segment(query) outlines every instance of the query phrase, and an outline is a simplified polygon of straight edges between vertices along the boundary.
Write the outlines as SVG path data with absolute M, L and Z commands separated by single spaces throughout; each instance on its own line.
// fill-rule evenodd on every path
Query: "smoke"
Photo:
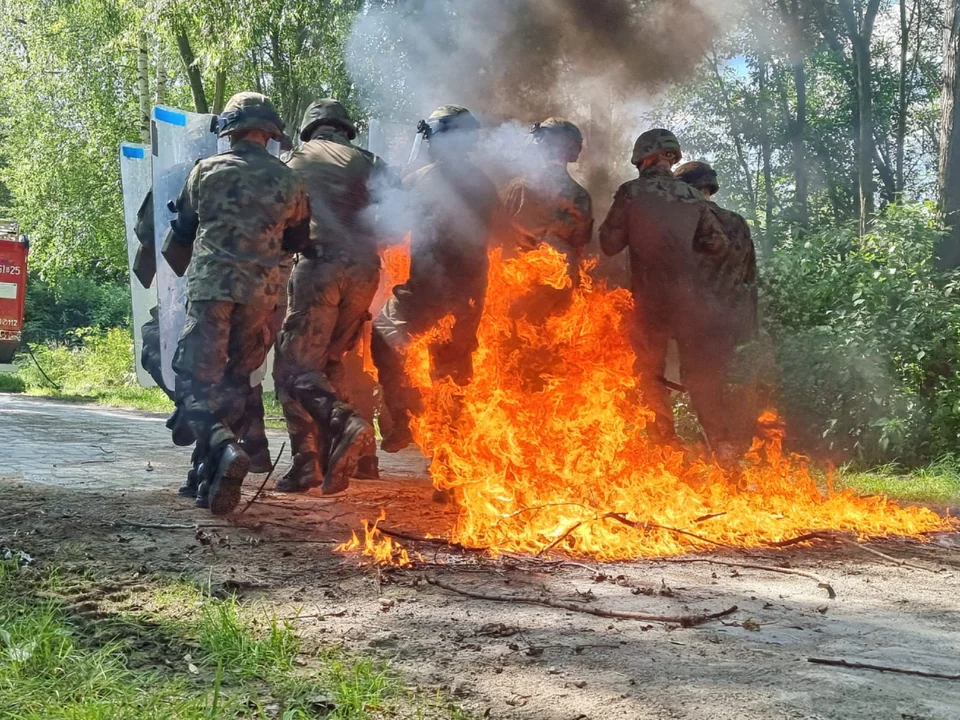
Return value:
M 486 157 L 479 160 L 494 175 L 509 175 L 522 168 L 522 144 L 530 124 L 550 116 L 562 116 L 579 123 L 588 145 L 576 173 L 603 207 L 616 184 L 629 172 L 630 142 L 643 128 L 641 116 L 659 91 L 689 76 L 734 16 L 731 2 L 711 0 L 398 0 L 368 4 L 356 22 L 348 47 L 348 65 L 365 105 L 380 119 L 409 124 L 411 139 L 416 121 L 444 102 L 466 105 L 489 127 L 497 126 L 496 142 L 485 141 Z

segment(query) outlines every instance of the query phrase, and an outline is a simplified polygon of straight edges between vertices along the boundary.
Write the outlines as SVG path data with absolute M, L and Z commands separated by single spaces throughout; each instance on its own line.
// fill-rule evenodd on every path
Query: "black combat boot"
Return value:
M 196 436 L 186 419 L 185 414 L 178 405 L 166 422 L 166 427 L 171 431 L 173 444 L 180 447 L 188 447 L 196 441 Z
M 331 415 L 329 434 L 331 440 L 324 479 L 321 489 L 322 495 L 332 495 L 345 491 L 349 486 L 349 480 L 356 474 L 359 458 L 375 453 L 375 436 L 372 425 L 348 408 L 337 405 Z
M 188 471 L 187 478 L 184 484 L 178 489 L 178 494 L 183 497 L 196 498 L 198 494 L 198 490 L 200 486 L 203 467 L 201 464 L 192 468 Z
M 239 446 L 250 457 L 250 473 L 267 473 L 273 468 L 273 461 L 270 455 L 269 445 L 267 437 L 262 438 L 244 439 L 240 441 Z
M 356 479 L 371 480 L 379 480 L 380 478 L 378 457 L 374 454 L 365 455 L 359 459 L 356 472 L 354 476 Z
M 286 493 L 293 493 L 305 491 L 311 487 L 318 485 L 322 482 L 322 473 L 318 456 L 313 453 L 299 453 L 294 456 L 292 467 L 275 485 L 275 490 Z
M 231 442 L 224 445 L 217 456 L 209 486 L 207 498 L 212 515 L 226 515 L 236 508 L 240 501 L 242 484 L 249 470 L 250 464 L 250 459 L 237 443 Z M 200 499 L 198 494 L 198 504 Z

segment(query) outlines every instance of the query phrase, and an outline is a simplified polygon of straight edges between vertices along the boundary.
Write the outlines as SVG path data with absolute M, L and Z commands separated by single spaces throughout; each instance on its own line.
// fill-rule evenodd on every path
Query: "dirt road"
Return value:
M 960 682 L 810 664 L 808 657 L 835 658 L 949 674 L 960 674 L 960 538 L 941 535 L 925 545 L 893 539 L 870 547 L 927 569 L 900 566 L 850 545 L 698 558 L 788 568 L 817 575 L 836 592 L 835 600 L 811 578 L 708 563 L 644 562 L 610 565 L 563 563 L 563 559 L 491 558 L 424 543 L 409 543 L 424 559 L 415 570 L 377 570 L 361 566 L 359 558 L 332 551 L 362 520 L 387 510 L 387 525 L 417 535 L 442 533 L 452 520 L 450 511 L 431 503 L 424 459 L 415 453 L 383 458 L 383 480 L 356 483 L 345 496 L 331 499 L 313 495 L 292 499 L 269 493 L 226 527 L 192 528 L 197 523 L 220 523 L 175 495 L 188 464 L 189 451 L 171 447 L 161 417 L 0 395 L 0 546 L 24 551 L 44 562 L 122 581 L 135 577 L 192 575 L 277 606 L 278 614 L 311 616 L 296 621 L 301 634 L 383 656 L 411 681 L 429 690 L 443 688 L 478 717 L 550 720 L 675 719 L 960 720 Z M 694 614 L 739 608 L 726 618 L 689 629 L 674 624 L 605 618 L 551 607 L 470 599 L 427 583 L 437 578 L 452 587 L 492 594 L 551 598 L 586 608 L 661 615 Z M 249 497 L 264 478 L 254 475 L 248 482 Z M 282 435 L 271 435 L 275 453 Z

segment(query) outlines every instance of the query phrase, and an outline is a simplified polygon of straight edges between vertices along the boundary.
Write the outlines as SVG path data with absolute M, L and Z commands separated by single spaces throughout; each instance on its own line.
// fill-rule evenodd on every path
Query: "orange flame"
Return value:
M 356 533 L 352 532 L 350 540 L 335 547 L 335 551 L 344 553 L 360 550 L 362 556 L 372 558 L 372 564 L 378 566 L 390 566 L 409 567 L 413 565 L 407 551 L 389 537 L 383 535 L 378 528 L 379 523 L 386 519 L 386 513 L 382 510 L 378 520 L 372 524 L 366 519 L 362 520 L 364 539 L 362 543 Z
M 682 453 L 648 443 L 642 430 L 653 415 L 638 402 L 633 353 L 623 329 L 633 304 L 628 291 L 594 283 L 586 271 L 569 307 L 536 327 L 510 313 L 511 306 L 535 286 L 563 287 L 568 282 L 563 258 L 548 246 L 505 261 L 498 250 L 492 251 L 488 291 L 471 385 L 462 389 L 449 381 L 431 382 L 428 345 L 450 332 L 452 317 L 412 342 L 405 363 L 412 381 L 423 393 L 425 411 L 411 423 L 419 446 L 433 458 L 430 470 L 435 486 L 453 490 L 460 510 L 451 540 L 496 551 L 539 552 L 552 548 L 605 560 L 684 553 L 717 543 L 748 547 L 784 540 L 810 531 L 830 529 L 853 532 L 860 536 L 912 535 L 949 527 L 952 523 L 923 508 L 899 507 L 884 497 L 859 498 L 851 492 L 821 494 L 805 459 L 781 453 L 783 434 L 772 413 L 761 418 L 765 437 L 756 440 L 740 471 L 732 473 L 706 461 L 686 462 Z

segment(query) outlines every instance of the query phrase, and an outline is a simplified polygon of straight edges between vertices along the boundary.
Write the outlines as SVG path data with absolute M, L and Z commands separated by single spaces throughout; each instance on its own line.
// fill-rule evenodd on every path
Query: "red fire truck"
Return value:
M 0 366 L 10 363 L 21 341 L 24 313 L 24 300 L 26 284 L 28 244 L 26 237 L 20 234 L 18 224 L 11 220 L 0 219 Z

